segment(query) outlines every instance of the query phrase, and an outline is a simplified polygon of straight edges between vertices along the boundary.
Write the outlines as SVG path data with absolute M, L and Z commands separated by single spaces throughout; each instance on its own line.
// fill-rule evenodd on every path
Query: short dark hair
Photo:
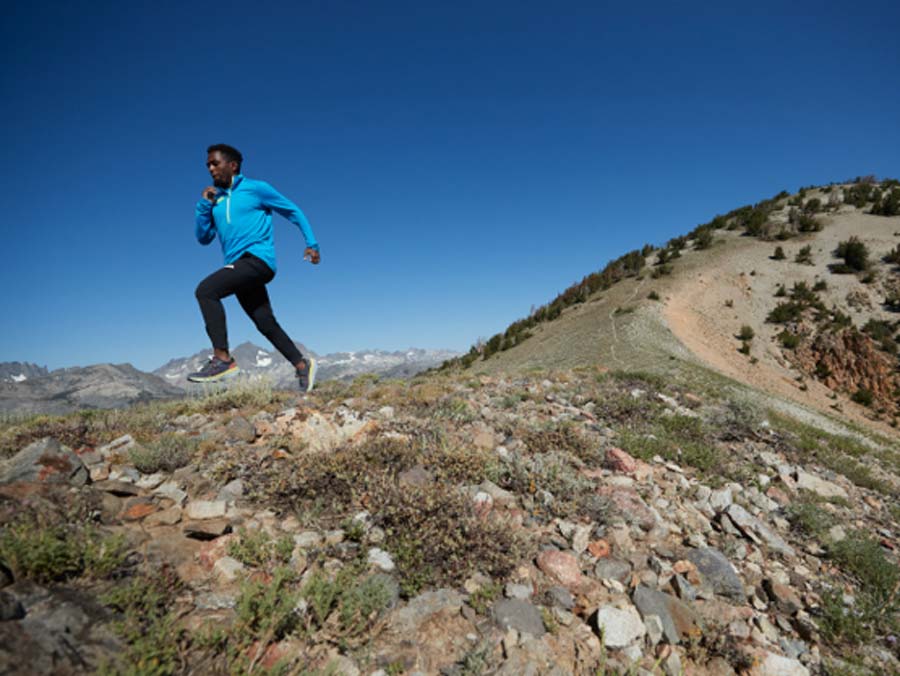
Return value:
M 223 155 L 227 161 L 235 161 L 238 165 L 238 170 L 240 170 L 243 159 L 241 152 L 232 146 L 225 144 L 215 144 L 208 147 L 207 154 L 218 151 Z

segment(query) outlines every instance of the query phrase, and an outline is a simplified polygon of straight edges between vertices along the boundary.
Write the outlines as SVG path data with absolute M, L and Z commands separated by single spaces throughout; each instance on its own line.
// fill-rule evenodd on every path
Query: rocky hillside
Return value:
M 200 399 L 32 421 L 2 428 L 0 484 L 0 667 L 2 673 L 105 673 L 526 674 L 890 674 L 900 672 L 900 570 L 898 564 L 900 450 L 886 439 L 837 436 L 763 408 L 752 408 L 701 378 L 694 381 L 591 368 L 517 376 L 419 377 L 411 381 L 330 383 L 301 401 L 246 385 Z
M 603 271 L 589 275 L 550 303 L 447 367 L 463 366 L 475 373 L 523 373 L 532 368 L 570 368 L 598 363 L 617 369 L 639 368 L 661 374 L 704 367 L 746 389 L 749 398 L 776 397 L 785 408 L 864 426 L 891 435 L 898 421 L 898 340 L 900 297 L 900 218 L 893 206 L 900 196 L 896 182 L 861 179 L 857 182 L 806 188 L 794 194 L 784 193 L 722 216 L 660 246 L 646 246 L 610 263 Z

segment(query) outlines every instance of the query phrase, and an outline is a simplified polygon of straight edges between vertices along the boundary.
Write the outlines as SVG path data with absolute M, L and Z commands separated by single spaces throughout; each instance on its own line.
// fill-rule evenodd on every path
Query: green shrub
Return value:
M 245 564 L 252 567 L 265 567 L 271 565 L 285 564 L 289 562 L 294 548 L 294 543 L 291 537 L 286 535 L 276 541 L 262 529 L 251 531 L 241 527 L 238 532 L 238 538 L 230 540 L 227 547 L 228 555 Z
M 387 535 L 386 544 L 396 563 L 402 592 L 407 596 L 413 596 L 426 587 L 460 584 L 474 572 L 479 571 L 492 577 L 503 579 L 526 554 L 527 545 L 521 534 L 498 520 L 478 518 L 474 513 L 471 500 L 455 489 L 437 484 L 425 487 L 400 486 L 389 480 L 375 484 L 370 495 L 374 523 L 384 529 Z
M 185 466 L 190 463 L 199 443 L 196 438 L 171 433 L 167 433 L 146 444 L 133 447 L 129 452 L 130 459 L 135 468 L 144 473 L 153 473 L 161 471 L 170 472 Z
M 822 201 L 818 198 L 813 198 L 808 200 L 804 206 L 804 210 L 806 213 L 813 214 L 821 211 L 822 205 Z
M 749 341 L 753 339 L 755 335 L 753 328 L 748 325 L 742 325 L 742 326 L 737 336 L 738 339 L 744 341 Z
M 820 279 L 815 282 L 813 288 L 813 292 L 825 291 L 828 287 L 827 283 L 824 279 Z
M 829 555 L 841 569 L 856 580 L 859 590 L 851 607 L 845 609 L 840 594 L 834 592 L 823 597 L 822 627 L 825 635 L 830 641 L 843 640 L 853 644 L 869 641 L 873 636 L 886 630 L 897 629 L 900 606 L 897 590 L 900 583 L 900 568 L 886 557 L 877 540 L 865 533 L 856 531 L 840 542 L 834 543 L 829 547 Z
M 872 198 L 874 190 L 874 186 L 870 183 L 864 183 L 858 182 L 844 191 L 844 202 L 862 209 Z
M 694 239 L 694 248 L 697 250 L 702 250 L 710 248 L 712 246 L 714 238 L 711 230 L 707 228 L 703 228 L 698 231 Z
M 118 657 L 115 673 L 159 675 L 180 673 L 183 666 L 183 649 L 188 641 L 185 631 L 178 628 L 176 614 L 172 609 L 177 595 L 184 589 L 183 585 L 171 568 L 165 566 L 152 573 L 142 574 L 131 579 L 126 584 L 115 587 L 101 598 L 102 602 L 119 613 L 119 617 L 113 624 L 113 630 L 125 640 L 126 648 Z
M 795 263 L 802 264 L 813 265 L 812 252 L 811 245 L 806 245 L 799 250 L 795 257 Z
M 785 260 L 786 256 L 784 251 L 781 246 L 777 246 L 772 257 L 773 260 Z
M 805 306 L 801 303 L 794 301 L 788 301 L 784 302 L 780 302 L 769 314 L 767 318 L 767 322 L 772 323 L 785 323 L 799 320 L 802 316 Z
M 787 349 L 794 349 L 800 344 L 800 336 L 793 333 L 787 330 L 783 330 L 777 336 L 782 346 Z
M 345 638 L 359 635 L 372 626 L 391 602 L 391 593 L 385 580 L 377 575 L 367 576 L 360 565 L 353 565 L 342 568 L 331 580 L 323 571 L 317 571 L 309 577 L 300 592 L 300 596 L 307 601 L 311 620 L 314 628 L 320 629 L 325 627 L 329 617 L 334 613 L 341 635 Z
M 127 553 L 127 545 L 123 535 L 103 536 L 92 527 L 78 524 L 44 525 L 30 519 L 24 519 L 4 526 L 0 534 L 0 561 L 13 572 L 15 577 L 24 577 L 45 583 L 82 575 L 98 578 L 108 578 L 124 566 Z
M 855 236 L 851 236 L 849 240 L 840 242 L 835 252 L 835 256 L 844 259 L 844 265 L 852 271 L 865 271 L 868 267 L 869 263 L 868 259 L 869 253 L 868 249 L 864 243 Z
M 648 293 L 648 294 L 647 298 L 651 300 L 659 301 L 660 297 L 658 293 L 654 290 L 653 290 Z
M 851 400 L 865 406 L 871 406 L 874 401 L 874 394 L 871 390 L 861 387 L 856 390 L 851 397 Z
M 821 540 L 830 527 L 835 526 L 835 520 L 827 511 L 823 510 L 820 502 L 809 498 L 803 498 L 791 503 L 786 510 L 788 519 L 794 528 L 805 535 L 813 536 Z
M 787 291 L 785 285 L 783 284 L 779 284 L 774 295 L 776 297 L 784 297 L 787 295 Z
M 742 354 L 749 355 L 751 350 L 751 344 L 747 341 L 743 341 L 740 348 L 737 350 Z
M 893 187 L 888 194 L 876 198 L 870 213 L 877 215 L 890 216 L 900 215 L 900 189 Z

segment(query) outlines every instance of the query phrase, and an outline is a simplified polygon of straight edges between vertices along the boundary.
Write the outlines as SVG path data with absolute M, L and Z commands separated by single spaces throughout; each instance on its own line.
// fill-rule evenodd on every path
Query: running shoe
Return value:
M 193 382 L 213 382 L 237 374 L 240 370 L 233 357 L 230 361 L 224 361 L 214 356 L 199 371 L 189 374 L 187 380 Z
M 312 357 L 302 358 L 301 367 L 296 368 L 296 373 L 299 383 L 299 388 L 301 392 L 306 393 L 310 392 L 313 388 L 317 369 L 317 361 Z

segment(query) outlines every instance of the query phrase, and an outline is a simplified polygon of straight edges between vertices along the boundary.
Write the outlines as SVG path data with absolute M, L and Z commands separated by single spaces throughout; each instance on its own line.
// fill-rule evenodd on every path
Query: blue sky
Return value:
M 353 349 L 467 348 L 476 338 L 493 334 L 607 261 L 646 243 L 661 243 L 720 213 L 786 190 L 866 174 L 900 176 L 899 4 L 876 1 L 859 10 L 838 2 L 764 3 L 729 10 L 728 3 L 642 3 L 636 9 L 604 2 L 333 2 L 204 4 L 188 2 L 126 3 L 15 3 L 2 23 L 2 189 L 6 258 L 1 270 L 0 361 L 23 360 L 55 367 L 125 361 L 147 370 L 208 345 L 193 292 L 198 281 L 222 264 L 218 243 L 203 248 L 193 239 L 193 206 L 209 179 L 204 167 L 206 145 L 225 141 L 243 150 L 245 175 L 266 180 L 304 209 L 322 246 L 323 263 L 315 268 L 302 260 L 303 240 L 297 228 L 276 217 L 277 276 L 269 287 L 276 315 L 292 337 L 320 353 Z M 232 345 L 248 340 L 267 345 L 231 298 L 226 301 Z

